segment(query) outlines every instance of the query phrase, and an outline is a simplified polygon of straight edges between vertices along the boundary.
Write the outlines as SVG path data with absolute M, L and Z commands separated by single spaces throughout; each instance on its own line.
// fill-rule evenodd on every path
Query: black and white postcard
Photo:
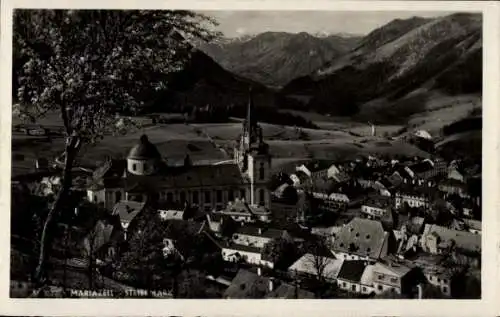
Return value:
M 118 2 L 8 1 L 2 4 L 2 57 L 1 166 L 2 246 L 1 260 L 2 294 L 0 313 L 59 315 L 89 314 L 150 315 L 311 315 L 351 314 L 493 316 L 498 309 L 498 243 L 498 89 L 499 55 L 498 2 L 317 2 L 258 2 Z

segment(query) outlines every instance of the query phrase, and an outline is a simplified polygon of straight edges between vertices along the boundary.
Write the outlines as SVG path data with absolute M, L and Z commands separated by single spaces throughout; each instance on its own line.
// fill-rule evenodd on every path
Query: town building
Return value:
M 107 162 L 94 173 L 92 182 L 87 191 L 89 200 L 96 203 L 104 203 L 106 208 L 111 209 L 115 204 L 124 199 L 128 200 L 143 201 L 153 192 L 156 199 L 174 202 L 186 203 L 197 206 L 203 211 L 219 210 L 225 207 L 227 203 L 239 198 L 253 206 L 260 206 L 269 209 L 270 205 L 270 193 L 266 186 L 270 178 L 272 158 L 269 152 L 269 146 L 264 142 L 262 129 L 256 122 L 252 97 L 250 97 L 246 119 L 243 124 L 243 132 L 234 152 L 234 159 L 231 164 L 199 165 L 193 164 L 187 155 L 183 165 L 170 165 L 163 158 L 155 145 L 144 134 L 140 139 L 139 143 L 132 148 L 125 160 L 111 160 Z
M 421 246 L 424 251 L 433 254 L 446 254 L 453 248 L 469 253 L 479 253 L 481 250 L 481 235 L 467 231 L 456 230 L 448 229 L 448 228 L 436 225 L 426 224 L 421 239 Z
M 343 227 L 338 234 L 333 245 L 332 250 L 337 258 L 355 260 L 369 260 L 370 262 L 374 262 L 388 254 L 390 250 L 391 234 L 385 231 L 382 225 L 379 221 L 364 219 L 356 217 Z
M 256 226 L 241 226 L 235 230 L 232 236 L 233 243 L 243 245 L 255 247 L 259 248 L 263 248 L 266 244 L 270 242 L 274 239 L 282 238 L 287 239 L 292 239 L 285 230 L 281 230 L 270 228 L 264 228 Z
M 142 212 L 145 208 L 145 203 L 141 202 L 122 200 L 117 203 L 113 208 L 112 215 L 118 216 L 121 225 L 124 232 L 124 238 L 127 239 L 127 233 L 131 231 L 131 225 L 138 214 Z
M 243 200 L 237 198 L 233 201 L 229 201 L 226 206 L 222 209 L 214 210 L 212 214 L 218 214 L 231 217 L 235 221 L 241 223 L 249 223 L 258 221 L 265 222 L 270 222 L 272 215 L 270 210 L 264 206 L 256 205 L 252 205 L 248 203 Z
M 413 268 L 401 263 L 397 263 L 391 260 L 379 262 L 374 265 L 373 272 L 373 286 L 376 293 L 379 294 L 389 291 L 399 294 L 410 294 L 418 281 L 413 273 Z
M 309 278 L 316 279 L 319 272 L 325 280 L 330 283 L 335 283 L 340 270 L 344 261 L 343 259 L 338 259 L 333 256 L 327 257 L 329 256 L 315 255 L 310 253 L 306 253 L 288 268 L 288 272 L 297 278 Z
M 431 193 L 429 188 L 420 188 L 407 185 L 409 184 L 405 184 L 396 192 L 395 199 L 395 208 L 399 209 L 406 205 L 413 208 L 428 208 L 430 205 L 430 199 Z
M 234 243 L 230 242 L 221 245 L 221 254 L 224 261 L 229 262 L 237 263 L 244 262 L 249 264 L 271 268 L 274 268 L 274 263 L 263 255 L 262 248 L 254 246 Z
M 373 293 L 373 270 L 374 266 L 369 264 L 365 261 L 359 260 L 347 260 L 343 261 L 342 265 L 337 277 L 337 286 L 341 289 L 351 293 L 354 293 L 367 295 Z
M 383 217 L 388 213 L 391 212 L 392 201 L 389 197 L 381 196 L 369 197 L 361 206 L 361 211 L 370 219 L 379 219 Z

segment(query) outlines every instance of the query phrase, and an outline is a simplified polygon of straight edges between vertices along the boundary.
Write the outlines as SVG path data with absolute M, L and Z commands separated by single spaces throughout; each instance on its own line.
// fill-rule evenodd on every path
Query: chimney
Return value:
M 268 284 L 269 288 L 269 292 L 275 291 L 274 290 L 274 278 L 270 277 L 272 278 L 269 278 L 269 282 Z
M 262 274 L 261 267 L 258 267 L 257 270 L 257 274 L 258 276 L 262 276 Z

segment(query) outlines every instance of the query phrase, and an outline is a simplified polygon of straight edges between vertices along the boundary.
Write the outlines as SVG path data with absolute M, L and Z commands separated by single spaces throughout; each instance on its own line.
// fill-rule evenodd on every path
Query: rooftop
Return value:
M 130 222 L 144 209 L 145 203 L 123 200 L 119 202 L 113 207 L 112 215 L 118 215 L 119 217 L 121 222 Z
M 245 235 L 257 237 L 263 237 L 272 239 L 282 237 L 283 235 L 286 231 L 272 228 L 266 228 L 248 225 L 244 226 L 242 226 L 237 228 L 235 232 L 235 234 Z
M 269 278 L 257 274 L 244 269 L 240 269 L 237 274 L 233 279 L 230 286 L 226 290 L 223 297 L 236 299 L 239 298 L 264 298 L 269 292 Z
M 267 298 L 296 299 L 314 299 L 315 297 L 314 293 L 297 287 L 293 285 L 286 283 L 281 283 L 278 288 L 277 288 L 268 295 Z
M 324 267 L 324 276 L 329 279 L 335 279 L 338 275 L 344 261 L 343 259 L 335 259 L 332 254 L 332 257 L 328 257 L 314 256 L 313 254 L 307 253 L 290 266 L 288 270 L 294 272 L 298 272 L 305 273 L 311 275 L 317 275 L 317 269 L 315 263 L 321 263 Z
M 384 230 L 381 223 L 378 221 L 360 218 L 356 217 L 341 229 L 334 243 L 333 249 L 337 251 L 356 254 L 373 258 L 377 258 L 379 257 L 383 247 L 387 242 L 387 234 Z
M 461 231 L 449 229 L 448 228 L 436 225 L 426 224 L 424 230 L 423 236 L 426 236 L 432 234 L 436 235 L 440 238 L 441 242 L 447 243 L 451 243 L 455 242 L 456 246 L 467 251 L 481 251 L 481 235 L 476 234 L 466 231 Z
M 352 282 L 359 283 L 367 266 L 367 262 L 362 260 L 345 260 L 342 265 L 337 278 L 345 280 Z

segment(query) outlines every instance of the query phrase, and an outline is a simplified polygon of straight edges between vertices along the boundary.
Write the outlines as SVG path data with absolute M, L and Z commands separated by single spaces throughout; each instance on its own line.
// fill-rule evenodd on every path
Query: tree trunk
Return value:
M 43 278 L 47 252 L 47 249 L 50 248 L 49 238 L 52 232 L 51 233 L 52 219 L 59 214 L 68 195 L 72 184 L 72 169 L 74 161 L 80 147 L 80 143 L 77 137 L 69 137 L 65 150 L 65 164 L 62 178 L 62 184 L 55 201 L 45 220 L 40 241 L 40 251 L 34 277 L 36 284 L 43 284 Z

